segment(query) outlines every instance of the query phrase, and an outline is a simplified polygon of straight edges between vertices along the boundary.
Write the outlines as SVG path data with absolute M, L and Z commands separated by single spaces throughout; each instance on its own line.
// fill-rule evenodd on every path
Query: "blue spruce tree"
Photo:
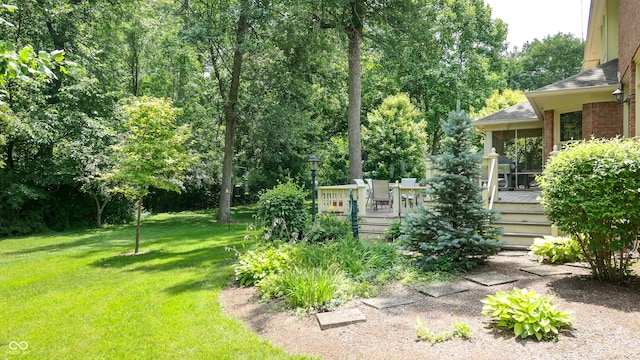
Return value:
M 429 179 L 427 184 L 433 203 L 429 206 L 422 207 L 417 213 L 407 216 L 402 228 L 404 246 L 409 250 L 417 252 L 417 265 L 427 270 L 465 271 L 481 265 L 489 256 L 498 252 L 503 243 L 498 240 L 502 230 L 493 225 L 498 213 L 484 208 L 479 180 L 481 175 L 480 165 L 483 154 L 472 151 L 472 136 L 471 119 L 463 112 L 452 112 L 447 122 L 442 123 L 444 135 L 441 145 L 442 153 L 432 157 L 434 169 L 438 170 L 438 174 Z

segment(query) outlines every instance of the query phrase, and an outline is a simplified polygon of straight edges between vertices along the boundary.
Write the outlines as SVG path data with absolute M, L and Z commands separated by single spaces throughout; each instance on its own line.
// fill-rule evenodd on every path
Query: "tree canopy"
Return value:
M 198 208 L 218 208 L 218 220 L 229 220 L 235 185 L 242 184 L 250 200 L 256 200 L 258 192 L 288 179 L 309 185 L 307 159 L 317 153 L 323 161 L 317 177 L 324 184 L 349 182 L 361 165 L 359 150 L 369 154 L 364 166 L 383 161 L 372 147 L 373 129 L 411 134 L 411 138 L 398 138 L 403 152 L 383 156 L 400 163 L 379 167 L 418 174 L 425 152 L 438 154 L 442 137 L 441 122 L 458 101 L 465 110 L 481 108 L 494 90 L 503 90 L 507 84 L 506 24 L 491 17 L 491 9 L 480 0 L 433 0 L 376 2 L 344 0 L 318 2 L 282 0 L 268 2 L 140 0 L 78 2 L 73 0 L 53 0 L 45 2 L 19 2 L 1 15 L 0 36 L 7 51 L 0 66 L 2 98 L 0 153 L 0 236 L 89 225 L 128 220 L 126 208 L 132 204 L 121 195 L 113 196 L 102 177 L 123 164 L 113 146 L 130 136 L 122 108 L 124 99 L 164 99 L 182 111 L 173 114 L 176 128 L 188 125 L 192 136 L 183 145 L 185 153 L 197 154 L 198 160 L 183 169 L 181 194 L 166 189 L 165 184 L 152 182 L 140 205 L 154 211 L 175 211 Z M 389 97 L 406 94 L 397 104 L 405 120 L 393 125 L 392 105 L 382 103 Z M 49 81 L 21 81 L 21 74 L 35 74 L 39 68 Z M 60 67 L 62 59 L 72 65 Z

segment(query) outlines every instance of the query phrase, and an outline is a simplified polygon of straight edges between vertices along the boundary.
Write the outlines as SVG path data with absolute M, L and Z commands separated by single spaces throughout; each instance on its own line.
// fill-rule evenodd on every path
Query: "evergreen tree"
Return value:
M 434 167 L 439 173 L 428 180 L 429 193 L 432 197 L 433 205 L 421 208 L 418 212 L 407 217 L 402 229 L 405 246 L 410 250 L 418 252 L 417 265 L 427 270 L 467 270 L 482 264 L 487 257 L 496 253 L 502 244 L 498 239 L 501 230 L 493 225 L 497 213 L 484 208 L 479 181 L 481 170 L 479 164 L 482 159 L 482 154 L 472 152 L 472 138 L 471 119 L 463 112 L 450 112 L 449 121 L 442 124 L 444 136 L 441 144 L 443 152 L 439 155 L 432 157 Z

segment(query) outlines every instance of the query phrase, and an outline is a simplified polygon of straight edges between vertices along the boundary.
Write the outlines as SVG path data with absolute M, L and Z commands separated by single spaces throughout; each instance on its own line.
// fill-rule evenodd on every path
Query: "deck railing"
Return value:
M 321 186 L 317 187 L 318 209 L 318 214 L 325 214 L 332 213 L 338 215 L 350 215 L 350 206 L 349 197 L 351 192 L 358 205 L 358 216 L 369 214 L 385 214 L 402 217 L 404 214 L 414 212 L 421 206 L 428 206 L 432 199 L 426 192 L 427 186 L 401 186 L 398 182 L 390 183 L 391 202 L 377 207 L 377 211 L 369 199 L 369 190 L 366 184 L 361 185 L 351 184 L 347 185 Z M 498 197 L 498 168 L 497 163 L 498 155 L 494 148 L 490 154 L 485 156 L 481 164 L 482 175 L 481 179 L 482 195 L 486 207 L 491 208 Z
M 358 215 L 360 216 L 373 213 L 400 216 L 405 213 L 417 211 L 418 207 L 430 202 L 430 198 L 426 193 L 426 187 L 422 186 L 401 186 L 398 182 L 390 184 L 389 189 L 392 201 L 374 206 L 369 197 L 368 185 L 357 185 L 353 184 L 347 185 L 325 186 L 320 186 L 317 188 L 318 202 L 318 213 L 322 214 L 331 213 L 338 215 L 346 215 L 350 214 L 350 208 L 349 195 L 351 193 L 358 204 Z

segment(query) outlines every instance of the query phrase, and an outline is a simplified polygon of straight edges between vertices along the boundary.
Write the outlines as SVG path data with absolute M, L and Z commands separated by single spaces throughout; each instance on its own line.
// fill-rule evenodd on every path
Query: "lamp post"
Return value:
M 315 184 L 316 172 L 318 165 L 320 161 L 315 155 L 312 155 L 308 160 L 311 171 L 312 187 L 311 185 L 312 193 L 312 223 L 315 223 L 315 219 L 316 209 L 315 205 L 316 193 L 316 188 Z

